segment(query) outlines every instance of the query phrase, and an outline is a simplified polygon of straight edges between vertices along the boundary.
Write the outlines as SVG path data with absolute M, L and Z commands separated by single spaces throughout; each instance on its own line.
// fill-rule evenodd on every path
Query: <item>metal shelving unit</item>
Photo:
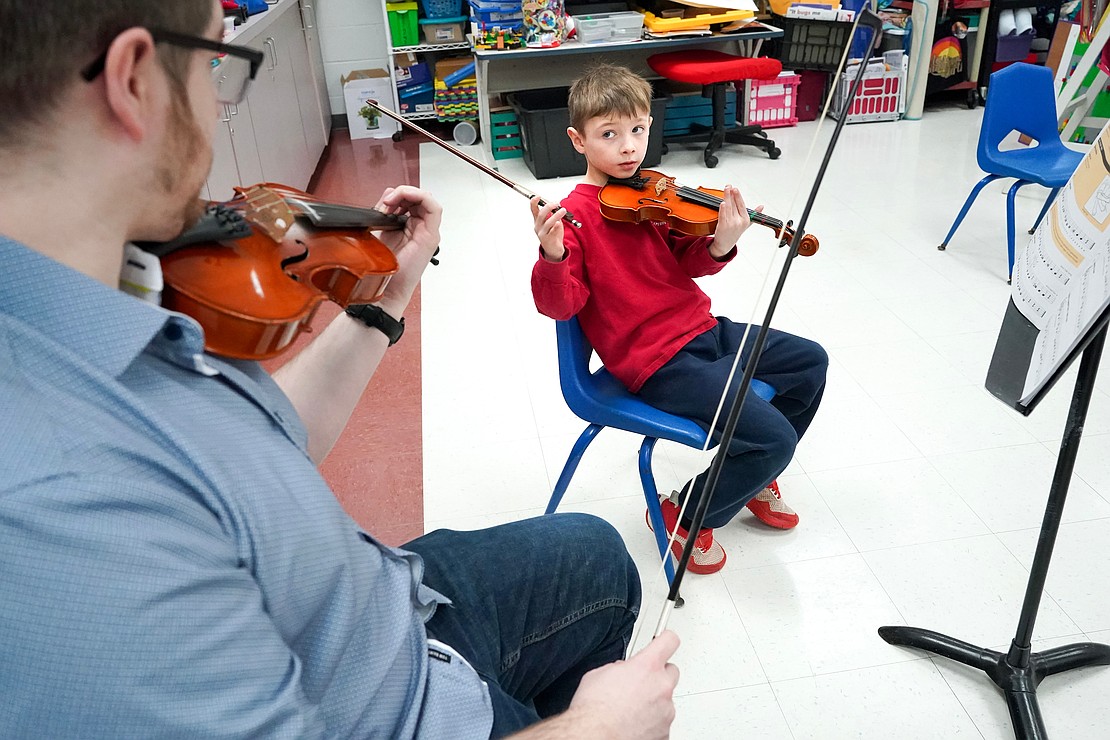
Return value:
M 393 91 L 393 110 L 407 120 L 434 120 L 439 117 L 435 111 L 427 112 L 401 113 L 395 71 L 395 66 L 392 59 L 393 55 L 408 53 L 434 53 L 463 50 L 470 51 L 472 47 L 468 41 L 438 44 L 430 44 L 424 43 L 406 46 L 395 46 L 393 40 L 389 22 L 388 10 L 386 6 L 386 0 L 380 0 L 382 9 L 387 48 L 391 49 L 388 70 Z M 404 135 L 404 129 L 400 128 L 392 137 L 396 141 L 400 141 Z

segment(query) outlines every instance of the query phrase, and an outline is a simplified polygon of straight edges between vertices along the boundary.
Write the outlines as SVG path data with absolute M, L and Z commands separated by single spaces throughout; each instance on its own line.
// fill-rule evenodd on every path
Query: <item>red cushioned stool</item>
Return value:
M 652 70 L 664 78 L 675 81 L 703 85 L 703 97 L 711 98 L 713 109 L 713 127 L 709 128 L 702 126 L 695 132 L 664 137 L 664 142 L 708 141 L 703 157 L 707 168 L 715 167 L 719 160 L 713 154 L 727 143 L 752 145 L 763 150 L 773 159 L 779 158 L 781 151 L 759 125 L 736 126 L 734 122 L 725 122 L 726 92 L 728 83 L 754 79 L 763 80 L 776 78 L 783 69 L 780 61 L 767 58 L 747 58 L 713 50 L 695 49 L 651 55 L 647 61 Z

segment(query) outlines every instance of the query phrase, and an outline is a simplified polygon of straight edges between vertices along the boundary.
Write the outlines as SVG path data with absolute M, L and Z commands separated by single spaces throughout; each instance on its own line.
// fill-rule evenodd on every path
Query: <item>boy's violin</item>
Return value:
M 632 222 L 647 220 L 664 222 L 678 231 L 695 236 L 709 236 L 715 232 L 723 191 L 701 187 L 694 188 L 678 184 L 675 179 L 652 170 L 641 170 L 635 177 L 611 180 L 599 193 L 600 209 L 603 216 L 615 221 Z M 790 222 L 786 223 L 756 211 L 747 209 L 752 222 L 771 228 L 780 240 L 780 246 L 789 246 L 795 235 Z M 799 242 L 798 255 L 812 256 L 819 248 L 818 238 L 806 233 Z

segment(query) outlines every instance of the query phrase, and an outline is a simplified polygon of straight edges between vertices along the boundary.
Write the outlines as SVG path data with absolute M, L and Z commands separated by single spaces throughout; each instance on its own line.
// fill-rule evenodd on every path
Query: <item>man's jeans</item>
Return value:
M 507 735 L 567 708 L 582 676 L 589 670 L 623 658 L 640 606 L 640 584 L 637 571 L 619 535 L 609 524 L 595 517 L 579 514 L 554 514 L 474 532 L 437 530 L 402 546 L 423 556 L 426 567 L 424 583 L 453 600 L 453 606 L 441 606 L 427 624 L 428 635 L 447 644 L 462 654 L 488 684 L 495 716 L 492 737 Z

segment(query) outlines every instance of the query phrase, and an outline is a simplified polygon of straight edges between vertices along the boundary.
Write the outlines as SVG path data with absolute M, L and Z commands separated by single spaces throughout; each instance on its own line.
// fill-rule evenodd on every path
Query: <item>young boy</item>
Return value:
M 708 430 L 746 327 L 710 313 L 710 299 L 692 279 L 718 272 L 736 255 L 736 242 L 751 223 L 739 190 L 726 185 L 715 235 L 711 237 L 688 237 L 653 222 L 625 223 L 603 218 L 597 196 L 609 179 L 635 176 L 645 155 L 650 124 L 651 85 L 624 67 L 600 64 L 579 78 L 570 88 L 568 137 L 589 163 L 584 180 L 559 206 L 531 204 L 541 248 L 531 279 L 537 310 L 559 321 L 575 317 L 608 371 L 655 408 L 692 419 Z M 755 375 L 775 388 L 777 396 L 768 403 L 749 391 L 736 432 L 728 444 L 728 454 L 688 567 L 692 573 L 714 573 L 722 568 L 727 556 L 711 531 L 727 523 L 746 505 L 765 524 L 784 529 L 795 527 L 799 517 L 781 500 L 775 478 L 785 469 L 819 405 L 825 383 L 828 356 L 817 343 L 771 329 Z M 688 489 L 692 498 L 680 524 L 677 494 L 661 503 L 668 530 L 680 526 L 673 550 L 680 552 L 707 474 L 702 472 Z M 563 225 L 564 206 L 583 224 L 581 228 Z M 746 363 L 755 334 L 741 352 Z M 734 390 L 742 376 L 738 371 L 733 381 Z

